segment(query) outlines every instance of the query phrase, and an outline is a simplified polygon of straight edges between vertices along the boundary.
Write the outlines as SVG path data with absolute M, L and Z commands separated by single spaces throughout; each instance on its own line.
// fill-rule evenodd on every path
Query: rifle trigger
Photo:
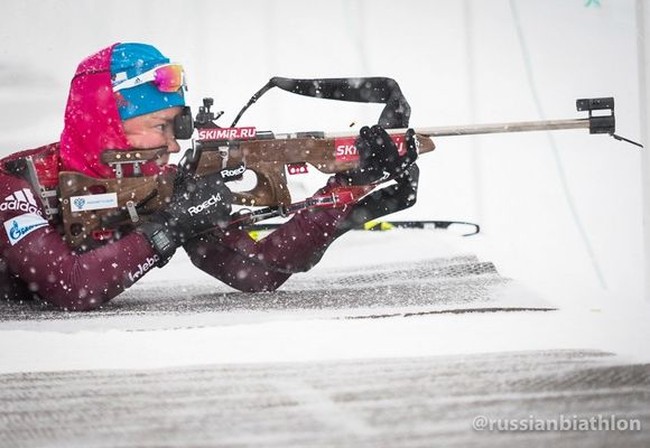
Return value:
M 219 153 L 222 158 L 222 169 L 226 169 L 228 161 L 229 157 L 229 150 L 228 146 L 222 146 L 220 147 L 219 148 Z
M 137 211 L 135 203 L 133 201 L 129 201 L 127 202 L 126 203 L 126 207 L 130 218 L 133 223 L 137 223 L 140 219 L 138 214 Z

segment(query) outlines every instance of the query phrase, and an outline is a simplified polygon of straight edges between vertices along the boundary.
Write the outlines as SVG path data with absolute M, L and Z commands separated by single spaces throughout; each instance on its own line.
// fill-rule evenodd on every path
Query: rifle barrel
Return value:
M 485 124 L 457 126 L 420 128 L 416 129 L 416 132 L 426 136 L 435 137 L 451 136 L 472 135 L 534 131 L 551 130 L 564 130 L 585 128 L 590 129 L 590 119 L 566 119 L 564 120 L 551 120 Z
M 578 119 L 550 120 L 518 122 L 469 125 L 435 127 L 415 128 L 416 132 L 424 136 L 434 137 L 455 136 L 519 132 L 550 130 L 561 130 L 590 128 L 590 121 L 588 118 Z M 340 133 L 326 133 L 325 136 L 334 138 L 339 137 L 347 137 L 351 134 L 342 132 Z M 387 132 L 392 135 L 397 134 L 404 134 L 407 129 L 388 129 Z

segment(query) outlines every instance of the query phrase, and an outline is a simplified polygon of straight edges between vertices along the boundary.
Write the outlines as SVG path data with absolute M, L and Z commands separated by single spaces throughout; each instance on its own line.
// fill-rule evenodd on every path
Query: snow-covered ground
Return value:
M 2 304 L 0 325 L 0 436 L 12 446 L 102 447 L 107 446 L 431 446 L 432 442 L 446 446 L 519 446 L 523 443 L 539 446 L 592 446 L 597 443 L 621 446 L 647 446 L 648 431 L 478 431 L 473 423 L 485 416 L 496 428 L 501 420 L 633 419 L 645 429 L 650 422 L 647 398 L 650 389 L 647 308 L 630 309 L 599 302 L 569 305 L 569 296 L 546 300 L 517 280 L 503 277 L 492 263 L 473 254 L 482 241 L 433 230 L 394 230 L 382 232 L 354 232 L 337 241 L 317 268 L 293 278 L 277 293 L 239 294 L 195 270 L 182 253 L 100 311 L 88 313 L 63 313 L 30 304 Z
M 467 266 L 491 260 L 472 260 L 469 250 L 482 242 L 431 230 L 397 230 L 382 232 L 352 232 L 336 242 L 319 265 L 308 273 L 296 275 L 276 294 L 238 294 L 194 268 L 182 252 L 167 266 L 150 274 L 104 310 L 86 315 L 60 316 L 57 311 L 46 313 L 41 320 L 7 312 L 0 325 L 0 372 L 41 371 L 106 368 L 111 369 L 163 367 L 187 365 L 425 356 L 547 349 L 595 349 L 617 354 L 626 362 L 650 362 L 648 308 L 644 305 L 631 309 L 596 298 L 588 304 L 571 303 L 571 292 L 555 301 L 543 298 L 518 281 L 505 279 L 490 270 L 470 275 Z M 440 259 L 443 266 L 453 266 L 459 258 L 463 267 L 458 275 L 434 269 L 418 276 L 417 266 Z M 436 287 L 436 277 L 465 281 L 466 288 Z M 453 314 L 457 309 L 483 310 L 503 307 L 504 311 Z M 554 309 L 548 312 L 524 311 L 506 312 L 515 308 Z M 395 316 L 382 318 L 348 319 L 366 316 Z M 476 277 L 484 280 L 476 286 L 472 286 Z M 130 310 L 132 300 L 139 304 Z

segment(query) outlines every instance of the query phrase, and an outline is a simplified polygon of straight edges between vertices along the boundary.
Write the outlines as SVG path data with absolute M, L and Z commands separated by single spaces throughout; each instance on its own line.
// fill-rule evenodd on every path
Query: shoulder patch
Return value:
M 37 214 L 42 215 L 41 210 L 37 203 L 33 193 L 30 189 L 24 187 L 23 189 L 15 191 L 4 199 L 4 200 L 0 205 L 0 211 L 11 211 L 26 212 L 30 214 Z
M 31 213 L 27 213 L 8 220 L 3 223 L 9 240 L 12 246 L 18 242 L 33 231 L 45 226 L 48 226 L 48 222 L 42 216 Z

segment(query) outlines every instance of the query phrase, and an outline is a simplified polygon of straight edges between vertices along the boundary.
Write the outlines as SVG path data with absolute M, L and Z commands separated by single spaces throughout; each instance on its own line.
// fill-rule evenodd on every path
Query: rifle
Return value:
M 386 104 L 377 122 L 385 128 L 400 150 L 404 152 L 404 141 L 410 115 L 410 108 L 397 83 L 389 78 L 365 78 L 293 79 L 274 77 L 253 96 L 228 127 L 221 127 L 215 122 L 224 112 L 212 113 L 213 100 L 205 97 L 195 119 L 187 106 L 174 122 L 177 139 L 190 139 L 196 131 L 197 139 L 184 156 L 182 166 L 200 175 L 219 170 L 226 181 L 240 179 L 245 170 L 255 172 L 257 184 L 250 190 L 233 193 L 235 204 L 251 207 L 264 207 L 233 219 L 233 224 L 246 225 L 277 216 L 287 216 L 301 209 L 318 206 L 330 206 L 352 201 L 357 198 L 320 197 L 293 204 L 287 184 L 287 175 L 304 174 L 312 167 L 327 174 L 344 172 L 358 167 L 359 159 L 355 145 L 356 135 L 345 133 L 301 132 L 286 134 L 274 134 L 269 131 L 260 132 L 254 127 L 238 127 L 237 123 L 245 111 L 273 86 L 292 93 L 326 99 Z M 124 151 L 105 151 L 102 160 L 115 169 L 116 179 L 94 179 L 78 173 L 60 172 L 60 206 L 66 240 L 74 248 L 83 249 L 95 246 L 98 242 L 115 237 L 154 211 L 163 207 L 173 190 L 173 179 L 169 175 L 139 176 L 141 164 L 156 158 L 165 148 Z M 454 136 L 546 130 L 589 129 L 590 134 L 608 134 L 620 140 L 640 145 L 615 134 L 614 98 L 577 99 L 577 111 L 589 112 L 587 118 L 461 126 L 418 128 L 415 136 L 419 155 L 431 152 L 436 148 L 431 137 Z M 134 176 L 126 178 L 123 174 L 126 165 L 131 165 Z M 376 186 L 369 186 L 358 194 L 365 194 Z

